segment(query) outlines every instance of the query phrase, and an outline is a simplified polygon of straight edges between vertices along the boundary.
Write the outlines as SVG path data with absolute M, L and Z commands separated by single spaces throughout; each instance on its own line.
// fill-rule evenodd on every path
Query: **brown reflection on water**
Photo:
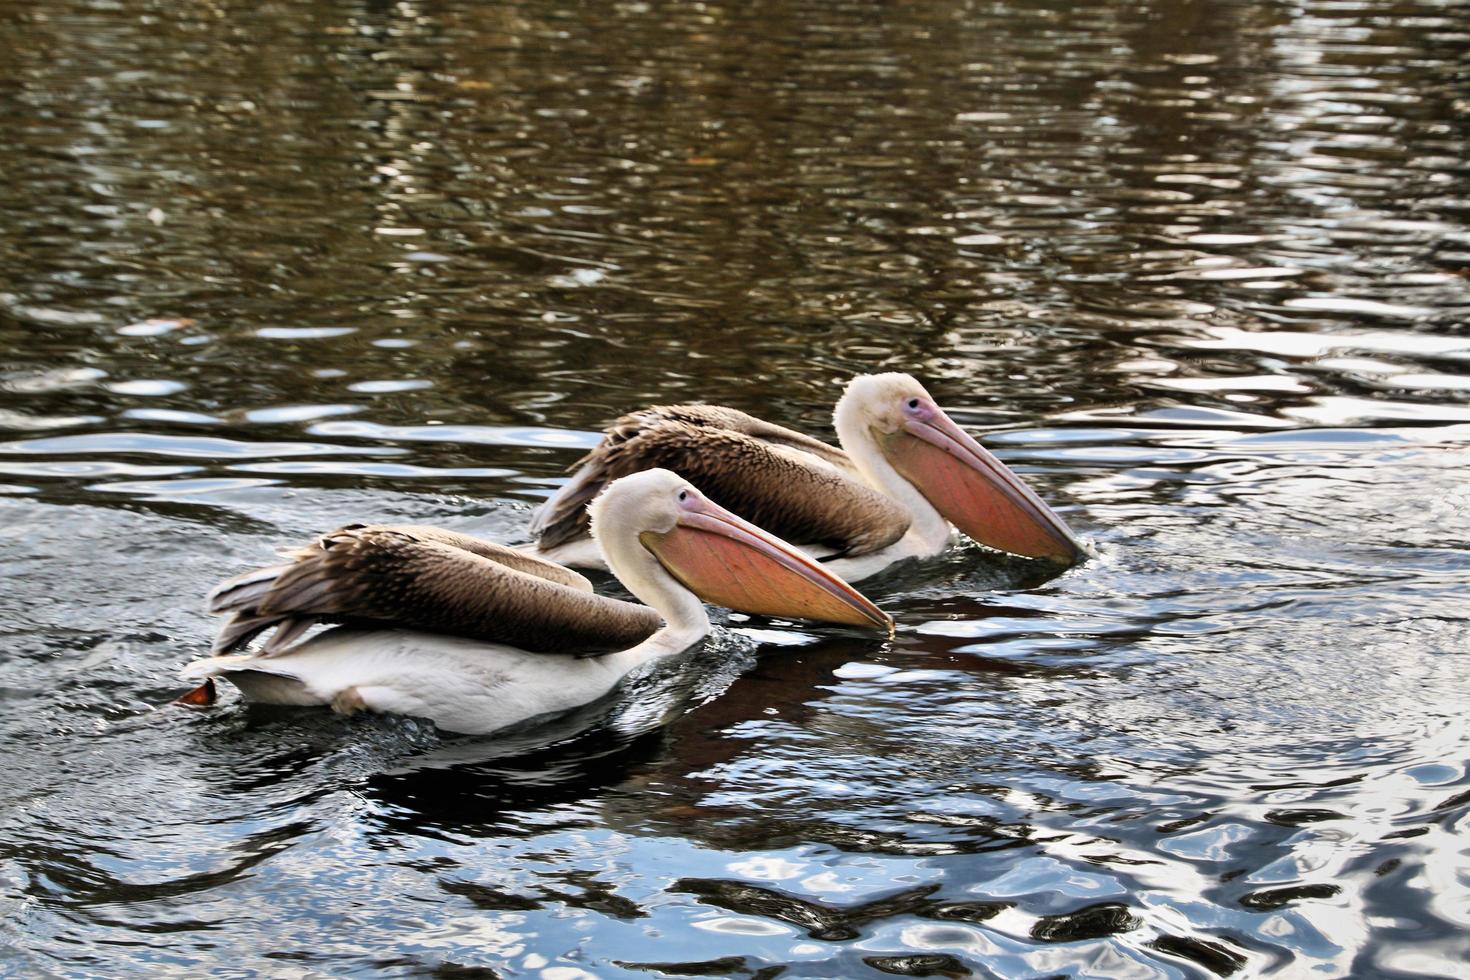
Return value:
M 327 4 L 304 9 L 210 5 L 160 16 L 78 6 L 17 6 L 0 36 L 1 69 L 14 80 L 15 109 L 0 120 L 17 152 L 8 188 L 11 330 L 50 337 L 58 354 L 82 331 L 110 362 L 157 362 L 201 390 L 171 403 L 214 411 L 253 402 L 351 402 L 344 381 L 431 381 L 431 395 L 382 397 L 450 420 L 590 425 L 611 412 L 655 398 L 704 397 L 748 403 L 749 381 L 780 387 L 770 414 L 810 424 L 823 416 L 833 381 L 861 367 L 916 366 L 946 390 L 1028 419 L 1071 404 L 1128 400 L 1136 391 L 1104 362 L 1158 355 L 1134 340 L 1190 321 L 1246 322 L 1294 297 L 1366 287 L 1406 234 L 1422 255 L 1442 226 L 1394 213 L 1447 200 L 1445 155 L 1464 145 L 1440 121 L 1453 94 L 1433 33 L 1376 25 L 1340 44 L 1274 5 L 1179 1 L 1142 9 L 1107 5 L 684 5 L 610 4 L 572 11 L 552 5 Z M 111 337 L 116 326 L 157 316 L 190 317 L 198 326 L 166 343 Z M 1427 312 L 1465 291 L 1427 264 L 1416 286 Z M 346 337 L 261 343 L 255 331 L 275 326 L 353 329 Z M 1396 71 L 1368 70 L 1363 58 L 1421 56 Z M 239 384 L 215 378 L 244 357 L 251 368 Z M 1333 160 L 1356 171 L 1326 185 Z

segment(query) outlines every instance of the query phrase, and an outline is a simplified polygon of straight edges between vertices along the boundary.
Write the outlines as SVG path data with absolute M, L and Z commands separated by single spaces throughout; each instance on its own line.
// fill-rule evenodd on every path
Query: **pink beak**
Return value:
M 979 543 L 1008 553 L 1074 564 L 1086 551 L 1063 520 L 1019 477 L 954 422 L 928 398 L 920 398 L 915 408 L 905 407 L 905 422 L 899 430 L 880 438 L 886 457 L 950 523 Z
M 792 546 L 708 500 L 691 487 L 680 502 L 682 514 L 673 528 L 663 533 L 648 531 L 639 536 L 643 544 L 674 577 L 706 602 L 751 614 L 807 619 L 879 628 L 893 634 L 893 619 L 855 589 Z

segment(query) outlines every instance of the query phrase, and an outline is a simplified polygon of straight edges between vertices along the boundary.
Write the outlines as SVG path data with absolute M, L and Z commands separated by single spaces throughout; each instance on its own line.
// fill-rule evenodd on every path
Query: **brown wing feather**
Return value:
M 299 637 L 303 621 L 409 628 L 507 644 L 534 652 L 594 653 L 631 647 L 651 635 L 661 624 L 659 615 L 647 607 L 599 596 L 575 585 L 556 581 L 547 571 L 558 566 L 481 541 L 433 528 L 355 525 L 332 532 L 291 554 L 292 563 L 248 573 L 221 584 L 210 594 L 210 611 L 232 614 L 215 646 L 218 653 L 243 647 L 258 633 L 275 625 Z
M 654 467 L 668 468 L 689 480 L 716 502 L 781 537 L 802 545 L 825 545 L 852 556 L 868 553 L 899 540 L 908 528 L 910 518 L 901 506 L 854 477 L 844 453 L 803 435 L 730 409 L 696 405 L 659 407 L 622 417 L 608 430 L 601 444 L 581 460 L 572 481 L 548 503 L 531 527 L 541 548 L 551 548 L 587 534 L 589 525 L 586 506 L 604 486 L 620 477 Z
M 646 411 L 674 421 L 679 421 L 709 429 L 720 429 L 750 436 L 771 445 L 781 445 L 809 453 L 840 469 L 855 474 L 855 469 L 844 451 L 800 432 L 760 419 L 738 410 L 720 406 L 697 404 L 689 405 L 657 406 Z
M 416 525 L 393 525 L 391 529 L 411 534 L 421 539 L 436 542 L 467 551 L 519 571 L 585 592 L 594 592 L 592 584 L 585 576 L 560 564 L 499 544 L 456 532 L 430 526 Z M 368 525 L 351 525 L 343 530 L 363 528 Z

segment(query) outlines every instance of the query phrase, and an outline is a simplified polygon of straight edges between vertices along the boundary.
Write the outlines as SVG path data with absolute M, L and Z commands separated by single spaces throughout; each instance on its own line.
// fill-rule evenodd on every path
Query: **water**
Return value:
M 133 0 L 21 2 L 0 9 L 0 214 L 0 637 L 0 973 L 12 975 L 436 976 L 1463 976 L 1470 953 L 1470 672 L 1470 332 L 1470 173 L 1464 4 L 1201 0 L 880 4 L 353 2 L 160 6 Z M 897 639 L 731 618 L 706 646 L 635 679 L 619 695 L 550 726 L 499 738 L 453 739 L 411 720 L 263 709 L 159 710 L 212 632 L 199 600 L 209 585 L 312 533 L 357 520 L 432 522 L 509 542 L 607 419 L 653 400 L 715 400 L 823 435 L 839 383 L 858 371 L 910 370 L 1098 545 L 1100 557 L 1055 579 L 967 548 L 890 572 L 866 589 L 899 619 Z

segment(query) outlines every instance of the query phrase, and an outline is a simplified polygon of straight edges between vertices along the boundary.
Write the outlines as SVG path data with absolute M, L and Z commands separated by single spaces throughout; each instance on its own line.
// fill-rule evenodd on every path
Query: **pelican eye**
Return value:
M 683 501 L 687 499 L 688 495 L 687 490 L 681 490 L 678 495 L 678 500 Z
M 919 398 L 911 398 L 907 404 L 908 408 L 913 409 L 917 409 L 919 406 Z

